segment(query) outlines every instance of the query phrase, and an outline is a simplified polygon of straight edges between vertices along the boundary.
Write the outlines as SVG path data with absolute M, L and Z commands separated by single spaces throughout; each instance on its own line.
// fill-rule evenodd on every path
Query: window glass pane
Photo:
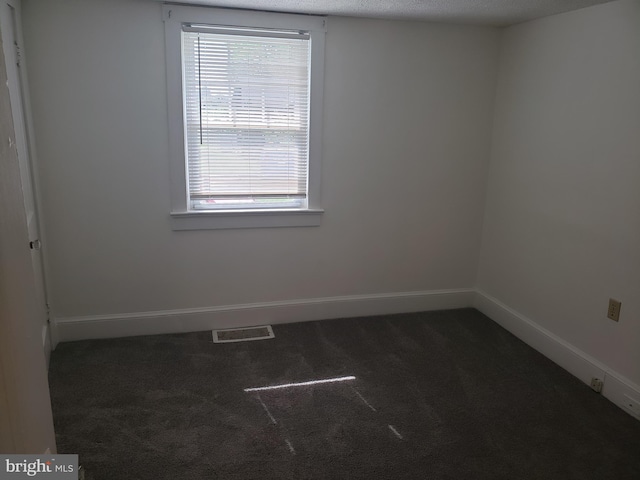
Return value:
M 301 208 L 306 206 L 308 177 L 309 95 L 309 38 L 274 38 L 262 35 L 258 36 L 183 31 L 183 69 L 186 121 L 185 125 L 189 200 L 191 209 L 268 208 Z

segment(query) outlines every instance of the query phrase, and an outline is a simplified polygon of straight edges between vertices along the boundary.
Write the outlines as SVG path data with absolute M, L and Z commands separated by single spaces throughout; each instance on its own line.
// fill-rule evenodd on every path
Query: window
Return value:
M 255 227 L 310 226 L 320 224 L 322 212 L 319 205 L 324 47 L 324 19 L 318 17 L 165 5 L 164 10 L 166 41 L 172 193 L 172 220 L 174 229 L 240 228 Z

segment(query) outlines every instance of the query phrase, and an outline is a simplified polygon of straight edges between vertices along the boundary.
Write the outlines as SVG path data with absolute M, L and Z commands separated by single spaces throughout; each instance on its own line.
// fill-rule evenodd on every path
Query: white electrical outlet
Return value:
M 595 392 L 600 393 L 601 393 L 604 385 L 603 381 L 595 377 L 594 376 L 591 380 L 590 386 Z
M 624 397 L 624 406 L 629 410 L 635 415 L 639 417 L 640 417 L 640 401 L 637 400 L 632 398 L 625 394 Z
M 609 304 L 608 308 L 607 317 L 612 320 L 618 322 L 620 316 L 621 302 L 617 300 L 611 298 L 610 300 L 609 298 Z

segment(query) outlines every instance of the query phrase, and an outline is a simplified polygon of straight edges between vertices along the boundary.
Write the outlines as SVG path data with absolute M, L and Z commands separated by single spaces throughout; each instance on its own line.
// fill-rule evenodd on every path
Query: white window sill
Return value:
M 185 212 L 171 212 L 171 225 L 173 230 L 197 230 L 220 229 L 259 228 L 294 227 L 320 226 L 324 209 L 308 209 L 300 210 L 295 210 L 253 210 Z

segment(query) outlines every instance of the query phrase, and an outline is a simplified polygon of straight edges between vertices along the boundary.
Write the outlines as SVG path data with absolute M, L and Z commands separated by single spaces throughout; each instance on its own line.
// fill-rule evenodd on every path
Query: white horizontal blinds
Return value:
M 185 27 L 183 33 L 183 53 L 186 119 L 186 141 L 188 172 L 188 190 L 191 209 L 250 208 L 298 208 L 306 205 L 308 168 L 309 84 L 310 46 L 308 36 L 294 32 L 274 32 L 270 37 L 267 31 L 239 31 L 235 29 L 226 32 L 220 27 L 212 28 L 211 33 L 205 28 Z

